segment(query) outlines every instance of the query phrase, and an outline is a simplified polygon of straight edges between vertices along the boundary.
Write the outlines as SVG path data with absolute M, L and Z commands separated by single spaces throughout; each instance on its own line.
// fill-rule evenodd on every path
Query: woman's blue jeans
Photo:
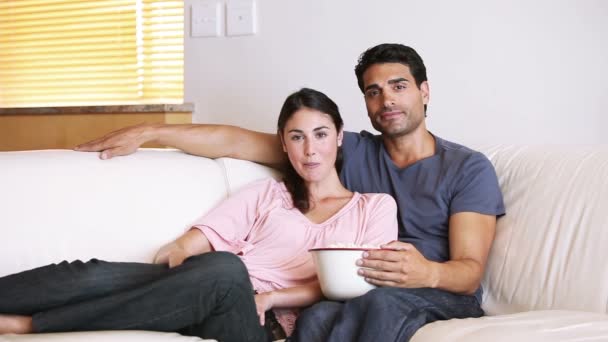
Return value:
M 170 269 L 165 265 L 107 262 L 93 259 L 86 263 L 79 261 L 54 264 L 0 278 L 0 313 L 26 315 L 32 315 L 34 332 L 58 332 L 104 330 L 148 330 L 166 332 L 179 332 L 183 334 L 226 341 L 268 341 L 264 327 L 260 326 L 253 295 L 253 291 L 246 267 L 236 255 L 224 252 L 211 252 L 187 259 L 183 265 Z

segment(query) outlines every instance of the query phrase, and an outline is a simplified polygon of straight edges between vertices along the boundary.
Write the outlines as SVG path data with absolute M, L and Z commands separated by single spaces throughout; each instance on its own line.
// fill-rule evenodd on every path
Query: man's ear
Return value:
M 342 146 L 343 136 L 343 130 L 340 130 L 337 137 L 337 143 L 338 147 L 341 147 Z
M 427 105 L 430 99 L 430 90 L 429 85 L 427 81 L 425 81 L 420 84 L 420 90 L 422 94 L 423 100 L 423 104 Z

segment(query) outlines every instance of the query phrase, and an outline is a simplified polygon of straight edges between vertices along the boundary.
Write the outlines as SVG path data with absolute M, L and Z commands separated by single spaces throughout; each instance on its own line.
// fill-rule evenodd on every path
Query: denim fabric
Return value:
M 0 278 L 0 313 L 32 315 L 34 330 L 38 332 L 89 331 L 96 330 L 145 330 L 173 332 L 225 341 L 269 341 L 265 331 L 259 323 L 254 300 L 252 286 L 246 269 L 240 258 L 230 253 L 222 252 L 212 252 L 189 258 L 183 265 L 170 269 L 165 265 L 107 262 L 94 259 L 86 263 L 79 261 L 54 264 Z M 240 326 L 235 329 L 236 321 Z
M 316 304 L 301 313 L 296 323 L 296 328 L 288 342 L 314 342 L 318 341 L 345 342 L 395 341 L 401 342 L 408 341 L 422 325 L 439 320 L 445 320 L 453 318 L 478 317 L 483 316 L 483 311 L 474 296 L 462 296 L 440 290 L 424 288 L 416 289 L 387 288 L 376 288 L 362 296 L 343 302 L 322 301 Z

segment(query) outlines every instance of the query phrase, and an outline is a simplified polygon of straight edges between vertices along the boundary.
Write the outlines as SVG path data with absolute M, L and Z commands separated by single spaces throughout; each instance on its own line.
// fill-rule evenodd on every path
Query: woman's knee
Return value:
M 210 252 L 188 258 L 182 266 L 192 272 L 195 276 L 198 275 L 203 279 L 213 279 L 227 281 L 235 283 L 239 283 L 250 284 L 248 271 L 241 258 L 232 253 L 226 252 Z

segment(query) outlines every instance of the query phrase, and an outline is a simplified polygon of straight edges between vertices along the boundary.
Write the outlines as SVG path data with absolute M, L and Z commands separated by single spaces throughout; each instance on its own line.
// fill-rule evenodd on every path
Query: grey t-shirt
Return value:
M 397 167 L 392 161 L 382 142 L 381 136 L 364 131 L 360 133 L 345 132 L 342 146 L 344 159 L 340 179 L 349 190 L 365 193 L 388 193 L 394 197 L 398 206 L 399 240 L 413 244 L 427 259 L 440 262 L 449 260 L 448 225 L 450 215 L 460 212 L 472 212 L 501 216 L 505 213 L 502 195 L 494 168 L 490 161 L 481 153 L 434 136 L 436 144 L 435 154 L 404 168 Z

